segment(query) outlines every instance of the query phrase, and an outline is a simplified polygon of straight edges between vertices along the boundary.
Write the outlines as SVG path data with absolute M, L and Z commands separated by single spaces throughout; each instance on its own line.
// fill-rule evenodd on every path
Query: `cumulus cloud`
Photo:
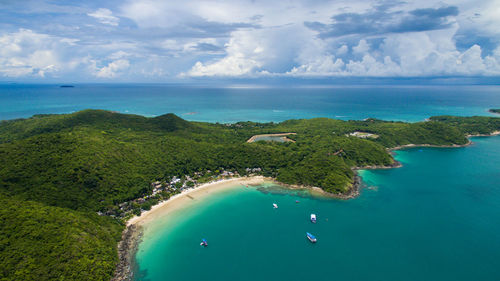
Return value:
M 104 8 L 100 8 L 92 13 L 88 13 L 87 15 L 96 19 L 101 23 L 113 26 L 118 26 L 119 22 L 119 18 L 115 17 L 112 12 L 111 10 Z
M 366 40 L 363 39 L 359 41 L 358 45 L 357 45 L 352 48 L 353 52 L 353 53 L 358 54 L 363 54 L 367 53 L 370 49 L 370 47 Z
M 44 5 L 34 5 L 21 1 L 2 5 L 3 17 L 0 21 L 0 77 L 66 78 L 87 80 L 106 79 L 130 79 L 134 81 L 162 81 L 184 77 L 260 77 L 264 76 L 325 77 L 369 76 L 376 77 L 463 76 L 500 76 L 500 10 L 497 0 L 479 0 L 472 5 L 468 0 L 445 1 L 437 0 L 405 1 L 391 0 L 344 0 L 326 1 L 290 0 L 286 2 L 257 0 L 214 1 L 190 0 L 182 2 L 155 0 L 131 0 L 104 7 L 94 0 L 90 4 L 70 3 L 62 4 L 46 0 L 40 0 Z M 89 7 L 102 7 L 89 11 Z
M 37 76 L 44 77 L 46 73 L 55 72 L 61 69 L 62 65 L 56 51 L 62 45 L 67 44 L 67 41 L 61 38 L 53 37 L 45 34 L 41 34 L 25 29 L 20 29 L 19 31 L 2 35 L 0 37 L 0 73 L 4 76 L 9 77 L 32 76 Z
M 338 76 L 344 75 L 348 74 L 343 71 L 345 65 L 342 59 L 337 58 L 337 59 L 330 55 L 318 58 L 313 61 L 308 62 L 297 67 L 293 67 L 289 72 L 285 73 L 285 75 L 294 76 L 329 76 L 334 74 Z
M 120 75 L 125 70 L 129 68 L 130 64 L 128 60 L 124 59 L 119 59 L 109 62 L 106 66 L 99 68 L 97 68 L 95 73 L 94 73 L 96 77 L 103 78 L 114 78 Z
M 245 32 L 237 32 L 225 46 L 226 56 L 221 59 L 205 63 L 205 64 L 199 61 L 198 60 L 188 73 L 189 76 L 197 77 L 204 76 L 239 76 L 251 74 L 255 69 L 260 68 L 263 64 L 264 55 L 266 54 L 262 40 L 254 40 L 254 37 L 250 36 Z
M 459 14 L 459 8 L 455 6 L 443 6 L 424 8 L 413 7 L 406 8 L 399 3 L 390 3 L 386 5 L 372 5 L 366 13 L 341 12 L 331 17 L 334 23 L 309 22 L 304 20 L 304 27 L 314 32 L 309 34 L 296 27 L 288 29 L 287 34 L 293 34 L 293 44 L 285 44 L 294 51 L 283 52 L 283 43 L 267 39 L 275 37 L 275 28 L 264 28 L 258 31 L 246 30 L 232 34 L 230 44 L 226 45 L 226 57 L 206 62 L 198 61 L 187 74 L 193 76 L 257 76 L 261 75 L 292 76 L 320 76 L 327 77 L 350 76 L 389 77 L 437 76 L 450 75 L 498 75 L 499 71 L 497 57 L 490 55 L 484 55 L 480 45 L 475 44 L 461 51 L 457 48 L 455 36 L 460 28 L 456 18 Z M 274 66 L 279 58 L 285 58 L 294 64 L 288 70 L 279 72 Z M 234 46 L 239 45 L 236 39 L 244 36 L 246 40 L 243 45 L 252 46 L 246 51 L 234 52 Z M 253 44 L 259 42 L 264 54 L 257 55 L 251 52 L 256 48 Z

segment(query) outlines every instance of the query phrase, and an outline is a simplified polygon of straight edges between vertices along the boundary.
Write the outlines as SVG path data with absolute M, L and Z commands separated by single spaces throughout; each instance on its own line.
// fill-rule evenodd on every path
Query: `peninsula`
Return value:
M 461 146 L 469 144 L 468 135 L 488 135 L 500 130 L 500 118 L 439 116 L 429 118 L 426 122 L 408 123 L 368 119 L 361 121 L 346 121 L 323 118 L 292 120 L 276 123 L 241 122 L 230 124 L 217 124 L 186 121 L 171 113 L 152 118 L 100 110 L 84 110 L 73 114 L 55 115 L 36 115 L 30 118 L 0 122 L 0 156 L 3 161 L 0 168 L 0 237 L 2 253 L 0 279 L 17 280 L 51 280 L 56 279 L 109 280 L 114 276 L 116 266 L 119 262 L 117 246 L 128 219 L 177 194 L 206 183 L 238 177 L 259 176 L 273 179 L 284 184 L 319 188 L 338 197 L 345 198 L 356 194 L 356 169 L 375 167 L 393 167 L 398 165 L 389 152 L 393 148 L 418 145 L 447 146 Z M 247 142 L 252 136 L 280 134 L 293 131 L 293 141 L 263 141 Z

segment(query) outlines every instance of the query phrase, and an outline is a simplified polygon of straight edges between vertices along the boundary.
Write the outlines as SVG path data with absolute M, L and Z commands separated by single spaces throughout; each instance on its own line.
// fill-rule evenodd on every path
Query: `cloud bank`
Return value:
M 0 3 L 0 79 L 64 80 L 69 78 L 80 81 L 170 81 L 194 78 L 212 79 L 218 77 L 244 78 L 279 77 L 429 77 L 454 76 L 500 76 L 500 6 L 496 0 L 469 1 L 457 0 L 448 2 L 425 0 L 412 2 L 390 1 L 326 1 L 294 0 L 272 3 L 268 1 L 186 1 L 182 3 L 157 0 L 137 0 L 125 2 L 88 2 L 84 5 L 73 1 L 25 1 Z

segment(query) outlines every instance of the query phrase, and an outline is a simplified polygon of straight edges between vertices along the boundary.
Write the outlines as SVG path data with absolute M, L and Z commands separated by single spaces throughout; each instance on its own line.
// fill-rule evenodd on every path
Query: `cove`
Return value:
M 351 200 L 338 200 L 314 197 L 270 185 L 246 188 L 241 186 L 211 196 L 170 216 L 167 220 L 154 222 L 155 227 L 146 230 L 136 256 L 136 280 L 497 280 L 500 275 L 500 242 L 498 238 L 500 215 L 500 137 L 472 137 L 473 145 L 461 148 L 414 148 L 397 151 L 395 158 L 404 165 L 396 169 L 359 171 L 365 185 L 359 197 Z M 313 233 L 319 239 L 317 244 L 310 244 L 304 235 L 306 231 Z M 310 213 L 318 214 L 318 224 L 312 224 L 309 220 Z M 200 238 L 207 238 L 209 245 L 206 249 L 199 246 Z M 279 209 L 273 209 L 271 203 L 278 203 Z

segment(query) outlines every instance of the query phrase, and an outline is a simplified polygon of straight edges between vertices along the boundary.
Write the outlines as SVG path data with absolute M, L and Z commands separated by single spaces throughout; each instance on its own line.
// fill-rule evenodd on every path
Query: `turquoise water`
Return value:
M 327 88 L 274 87 L 270 88 L 214 88 L 183 85 L 149 85 L 127 84 L 96 85 L 92 84 L 78 84 L 73 88 L 61 88 L 57 85 L 0 85 L 0 120 L 29 117 L 35 114 L 50 113 L 68 113 L 88 108 L 105 109 L 148 116 L 155 116 L 167 113 L 174 113 L 188 120 L 216 122 L 257 121 L 281 121 L 289 119 L 323 117 L 342 119 L 362 119 L 370 117 L 388 120 L 419 121 L 434 115 L 490 115 L 487 110 L 493 107 L 500 107 L 500 86 L 343 86 Z
M 397 152 L 396 158 L 404 164 L 402 168 L 386 170 L 361 171 L 361 175 L 367 187 L 363 189 L 359 198 L 346 201 L 314 198 L 300 194 L 274 191 L 264 192 L 255 188 L 238 187 L 223 194 L 214 195 L 179 213 L 172 221 L 159 221 L 155 230 L 148 230 L 136 256 L 139 269 L 136 280 L 380 280 L 500 280 L 500 137 L 473 138 L 474 145 L 463 148 L 416 148 Z M 319 243 L 311 244 L 305 237 L 306 230 L 316 235 Z M 309 217 L 312 212 L 317 214 L 318 224 L 310 224 Z M 200 238 L 207 238 L 209 245 L 206 249 L 199 246 Z M 278 209 L 271 208 L 274 201 L 279 205 Z
M 474 138 L 474 146 L 453 149 L 417 148 L 398 152 L 397 157 L 405 166 L 400 169 L 364 171 L 360 174 L 368 188 L 363 189 L 359 198 L 347 201 L 320 199 L 267 186 L 263 189 L 239 187 L 194 203 L 166 220 L 159 220 L 147 231 L 137 254 L 137 280 L 288 280 L 320 281 L 326 280 L 500 280 L 500 137 Z M 75 88 L 61 88 L 57 85 L 0 85 L 0 120 L 29 117 L 35 114 L 52 113 L 68 113 L 89 108 L 98 108 L 150 116 L 172 112 L 188 120 L 216 122 L 257 121 L 280 121 L 299 118 L 328 117 L 342 119 L 362 119 L 370 117 L 388 120 L 419 121 L 433 115 L 494 116 L 486 111 L 490 108 L 500 108 L 500 86 L 401 86 L 306 88 L 216 88 L 179 85 L 106 85 L 77 84 Z M 305 231 L 315 234 L 319 241 L 313 245 L 306 240 Z M 318 223 L 314 225 L 308 221 L 311 212 L 317 213 Z M 210 246 L 201 249 L 199 241 L 206 237 Z M 272 202 L 279 203 L 279 210 L 272 209 Z

